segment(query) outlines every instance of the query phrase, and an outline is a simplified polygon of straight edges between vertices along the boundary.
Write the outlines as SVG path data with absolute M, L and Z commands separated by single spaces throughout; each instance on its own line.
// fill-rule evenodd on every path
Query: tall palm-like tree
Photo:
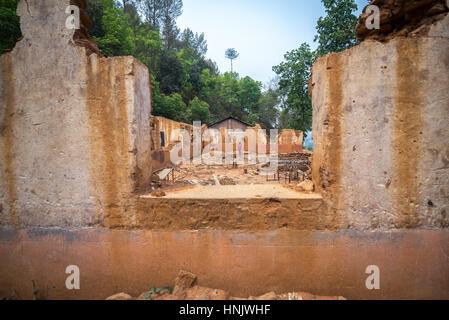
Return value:
M 233 71 L 233 60 L 237 59 L 239 57 L 239 53 L 233 48 L 230 48 L 225 51 L 225 56 L 226 58 L 231 60 L 231 74 Z

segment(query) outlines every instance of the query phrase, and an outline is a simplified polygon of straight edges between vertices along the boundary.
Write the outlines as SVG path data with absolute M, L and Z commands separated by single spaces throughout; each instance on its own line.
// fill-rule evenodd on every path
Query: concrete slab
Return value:
M 163 199 L 242 199 L 265 198 L 292 199 L 307 199 L 322 200 L 322 196 L 319 194 L 315 194 L 301 193 L 282 185 L 217 185 L 213 186 L 194 186 L 191 188 L 172 192 L 167 194 Z M 155 198 L 151 194 L 142 196 L 142 198 Z

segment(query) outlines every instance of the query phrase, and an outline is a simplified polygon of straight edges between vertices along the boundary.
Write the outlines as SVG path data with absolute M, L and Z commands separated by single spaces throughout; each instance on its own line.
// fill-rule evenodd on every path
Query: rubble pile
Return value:
M 128 294 L 124 293 L 119 293 L 107 298 L 106 300 L 347 300 L 343 297 L 339 296 L 320 296 L 302 292 L 296 292 L 281 294 L 277 294 L 274 292 L 270 292 L 260 296 L 251 296 L 247 298 L 231 297 L 229 293 L 223 290 L 204 287 L 198 285 L 198 279 L 195 274 L 181 270 L 175 281 L 174 289 L 168 287 L 155 289 L 153 286 L 150 291 L 142 293 L 139 297 L 135 298 Z
M 280 170 L 283 171 L 300 170 L 306 174 L 311 168 L 311 159 L 312 153 L 300 153 L 282 154 L 279 156 Z

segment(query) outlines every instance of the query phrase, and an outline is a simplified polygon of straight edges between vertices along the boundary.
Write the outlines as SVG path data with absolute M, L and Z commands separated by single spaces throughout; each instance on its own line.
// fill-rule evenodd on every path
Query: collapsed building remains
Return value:
M 262 153 L 267 154 L 273 153 L 280 154 L 302 153 L 303 149 L 303 132 L 299 130 L 285 129 L 280 131 L 276 138 L 278 145 L 278 150 L 270 150 L 269 140 L 270 130 L 265 130 L 259 125 L 252 127 L 236 119 L 230 118 L 210 126 L 203 125 L 198 132 L 201 142 L 200 155 L 204 154 L 208 154 L 216 152 L 221 153 L 224 158 L 226 153 L 231 153 L 235 155 L 239 153 L 254 154 Z M 158 116 L 151 117 L 152 165 L 153 171 L 155 171 L 176 165 L 170 158 L 170 154 L 177 146 L 181 146 L 178 151 L 180 157 L 183 152 L 183 148 L 187 146 L 188 150 L 188 161 L 194 157 L 194 145 L 195 133 L 194 126 L 185 123 L 179 122 Z
M 233 296 L 257 296 L 267 292 L 310 292 L 325 296 L 343 296 L 350 299 L 447 299 L 449 290 L 449 201 L 449 129 L 447 125 L 449 93 L 449 31 L 448 3 L 437 0 L 416 1 L 394 0 L 397 10 L 389 8 L 393 1 L 372 1 L 380 6 L 391 27 L 381 21 L 381 33 L 357 31 L 361 44 L 343 52 L 330 54 L 317 60 L 313 67 L 311 86 L 315 151 L 312 157 L 312 174 L 316 192 L 302 193 L 280 185 L 196 186 L 158 198 L 144 192 L 150 184 L 153 165 L 159 165 L 155 151 L 170 147 L 180 137 L 169 132 L 179 125 L 165 120 L 150 124 L 151 101 L 149 69 L 131 57 L 104 58 L 85 33 L 66 28 L 68 0 L 20 0 L 18 7 L 23 37 L 12 51 L 0 56 L 0 296 L 7 297 L 13 292 L 23 298 L 33 298 L 31 283 L 35 283 L 42 298 L 100 299 L 121 291 L 137 296 L 151 285 L 162 287 L 171 283 L 181 269 L 200 275 L 203 285 L 212 288 L 221 288 Z M 81 290 L 67 290 L 65 269 L 68 265 L 77 265 L 81 271 Z M 367 290 L 367 266 L 377 265 L 381 273 L 381 290 Z M 412 5 L 424 4 L 430 11 L 420 16 L 412 15 Z M 424 22 L 425 30 L 414 32 Z M 286 132 L 301 141 L 301 135 Z M 85 15 L 83 25 L 88 26 Z

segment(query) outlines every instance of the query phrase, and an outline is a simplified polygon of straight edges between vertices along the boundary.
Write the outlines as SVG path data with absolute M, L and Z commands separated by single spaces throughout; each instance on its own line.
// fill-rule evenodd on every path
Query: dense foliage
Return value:
M 304 43 L 300 47 L 285 54 L 284 62 L 272 68 L 278 76 L 265 86 L 249 77 L 242 77 L 232 69 L 232 60 L 238 58 L 238 52 L 232 48 L 225 51 L 225 56 L 231 60 L 231 72 L 220 73 L 215 63 L 206 58 L 207 42 L 203 33 L 199 34 L 187 28 L 181 32 L 176 23 L 177 18 L 182 14 L 183 0 L 89 0 L 87 11 L 93 25 L 89 32 L 106 56 L 133 55 L 148 67 L 151 73 L 153 89 L 153 114 L 162 116 L 176 120 L 190 122 L 198 119 L 209 124 L 231 116 L 252 124 L 259 123 L 266 128 L 274 127 L 300 129 L 306 132 L 311 129 L 312 117 L 311 101 L 308 95 L 308 80 L 310 76 L 310 69 L 316 57 L 335 51 L 341 51 L 357 43 L 354 34 L 354 29 L 357 19 L 353 13 L 357 8 L 354 0 L 322 0 L 327 15 L 317 21 L 317 35 L 318 49 L 312 52 L 310 45 Z M 21 35 L 18 18 L 15 13 L 18 0 L 0 0 L 0 46 L 2 50 L 12 49 L 16 41 Z
M 17 4 L 19 0 L 0 0 L 0 54 L 3 50 L 7 50 L 13 48 L 18 38 L 21 36 L 21 32 L 19 24 L 19 19 L 16 15 L 16 10 Z
M 317 23 L 317 34 L 315 38 L 319 45 L 316 53 L 320 56 L 325 55 L 330 52 L 339 52 L 357 44 L 358 42 L 354 32 L 358 19 L 353 12 L 357 10 L 357 6 L 354 0 L 322 0 L 326 13 L 326 17 L 320 17 Z
M 312 109 L 311 100 L 308 93 L 308 81 L 311 75 L 310 70 L 314 61 L 315 54 L 311 51 L 310 47 L 307 43 L 303 43 L 299 48 L 287 53 L 284 57 L 285 61 L 272 69 L 280 76 L 279 85 L 280 90 L 285 96 L 284 106 L 280 118 L 281 126 L 286 128 L 299 129 L 305 132 L 311 130 L 312 120 Z
M 130 0 L 124 1 L 102 0 L 89 0 L 88 14 L 95 25 L 88 31 L 97 41 L 100 48 L 106 56 L 125 55 L 133 55 L 149 68 L 152 76 L 153 94 L 153 114 L 180 121 L 190 122 L 194 120 L 200 120 L 206 123 L 211 123 L 232 115 L 250 123 L 262 122 L 269 127 L 274 127 L 278 115 L 274 112 L 272 117 L 267 117 L 266 113 L 260 111 L 268 108 L 275 109 L 277 100 L 262 99 L 265 94 L 262 90 L 262 84 L 248 77 L 241 78 L 237 73 L 220 73 L 215 63 L 206 58 L 207 42 L 203 34 L 198 34 L 188 28 L 182 31 L 176 26 L 176 20 L 182 13 L 183 4 L 181 0 Z
M 357 21 L 357 17 L 353 14 L 357 10 L 357 6 L 354 0 L 322 0 L 326 13 L 326 17 L 320 17 L 317 23 L 317 34 L 314 41 L 319 43 L 316 50 L 312 51 L 309 44 L 305 43 L 301 44 L 299 48 L 286 53 L 284 57 L 284 62 L 277 66 L 273 67 L 273 71 L 279 75 L 279 93 L 283 102 L 279 123 L 281 128 L 285 127 L 289 128 L 302 130 L 306 133 L 311 130 L 312 120 L 312 103 L 308 93 L 308 81 L 311 75 L 310 70 L 314 62 L 318 56 L 323 56 L 331 52 L 340 52 L 358 43 L 357 42 L 354 31 Z

